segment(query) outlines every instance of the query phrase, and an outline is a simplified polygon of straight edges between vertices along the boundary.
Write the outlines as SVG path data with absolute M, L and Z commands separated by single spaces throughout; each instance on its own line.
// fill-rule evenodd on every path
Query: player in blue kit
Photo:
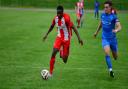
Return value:
M 95 31 L 94 36 L 95 38 L 100 30 L 101 27 L 102 29 L 102 46 L 104 50 L 105 54 L 106 63 L 108 67 L 109 72 L 111 77 L 114 77 L 114 73 L 112 69 L 112 67 L 110 55 L 110 49 L 112 52 L 113 57 L 116 61 L 117 60 L 118 54 L 117 55 L 118 51 L 118 47 L 117 47 L 118 45 L 117 44 L 116 33 L 120 31 L 121 30 L 121 26 L 119 21 L 116 15 L 117 14 L 114 14 L 111 12 L 112 4 L 111 2 L 107 1 L 104 3 L 104 11 L 101 15 L 101 20 L 98 27 L 96 33 Z
M 99 8 L 100 4 L 99 4 L 98 0 L 95 0 L 95 6 L 94 4 L 95 9 L 94 10 L 95 18 L 98 19 L 99 17 Z

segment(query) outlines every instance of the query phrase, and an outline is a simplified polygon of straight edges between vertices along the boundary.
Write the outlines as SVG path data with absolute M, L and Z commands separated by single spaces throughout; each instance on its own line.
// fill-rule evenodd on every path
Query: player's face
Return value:
M 105 13 L 111 13 L 111 6 L 108 5 L 110 4 L 104 4 L 104 9 Z
M 57 12 L 57 16 L 59 17 L 60 20 L 62 18 L 63 14 L 63 12 L 59 12 L 58 14 Z

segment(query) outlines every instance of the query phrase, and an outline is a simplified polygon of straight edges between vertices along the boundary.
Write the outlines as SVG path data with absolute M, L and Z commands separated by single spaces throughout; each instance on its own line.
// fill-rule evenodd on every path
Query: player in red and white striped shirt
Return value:
M 60 51 L 60 55 L 63 60 L 64 63 L 66 63 L 69 55 L 70 42 L 71 36 L 71 28 L 73 29 L 77 36 L 78 40 L 81 45 L 83 45 L 83 42 L 80 37 L 79 34 L 76 29 L 72 22 L 71 23 L 70 16 L 68 14 L 64 13 L 63 12 L 63 8 L 62 6 L 58 6 L 57 9 L 57 16 L 55 16 L 52 22 L 52 24 L 45 36 L 43 38 L 44 42 L 50 32 L 52 31 L 55 25 L 56 25 L 58 34 L 57 35 L 56 39 L 54 43 L 53 50 L 50 62 L 50 75 L 52 75 L 54 67 L 55 60 L 56 54 Z M 62 46 L 63 50 L 60 50 L 60 49 Z
M 77 25 L 78 23 L 77 28 L 79 28 L 81 23 L 82 17 L 84 13 L 84 1 L 82 0 L 78 0 L 80 1 L 76 3 L 75 8 L 77 19 Z

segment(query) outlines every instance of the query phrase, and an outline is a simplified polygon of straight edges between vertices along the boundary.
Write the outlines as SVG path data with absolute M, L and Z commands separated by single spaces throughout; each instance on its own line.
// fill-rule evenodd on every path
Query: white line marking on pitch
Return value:
M 27 68 L 40 69 L 46 69 L 44 68 L 49 69 L 49 67 L 45 67 L 41 66 L 43 67 L 39 66 L 0 66 L 0 69 L 4 69 L 15 68 Z M 88 68 L 82 67 L 84 68 L 80 67 L 82 68 L 78 67 L 80 68 L 76 67 L 78 68 L 73 67 L 75 68 L 67 67 L 63 67 L 65 68 L 55 68 L 57 69 L 70 70 L 100 70 L 100 68 Z M 128 68 L 122 68 L 118 69 L 115 69 L 115 71 L 123 71 L 128 70 Z

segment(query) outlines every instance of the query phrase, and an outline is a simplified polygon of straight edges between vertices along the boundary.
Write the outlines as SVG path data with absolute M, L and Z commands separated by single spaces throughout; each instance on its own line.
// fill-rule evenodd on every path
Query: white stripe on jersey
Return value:
M 61 26 L 58 25 L 59 18 L 57 17 L 55 18 L 55 22 L 57 29 L 58 33 L 57 36 L 60 37 L 61 37 L 60 29 L 62 29 L 64 34 L 63 33 L 64 37 L 64 40 L 69 40 L 69 35 L 67 27 L 65 23 L 65 21 L 64 17 L 62 17 L 61 22 Z
M 59 37 L 61 37 L 60 32 L 60 30 L 58 29 L 60 29 L 58 25 L 58 17 L 56 17 L 55 20 L 56 25 L 58 34 L 56 35 Z
M 68 36 L 69 36 L 68 30 L 65 23 L 64 16 L 62 19 L 62 24 L 61 24 L 63 28 L 64 36 L 64 40 L 68 40 Z

